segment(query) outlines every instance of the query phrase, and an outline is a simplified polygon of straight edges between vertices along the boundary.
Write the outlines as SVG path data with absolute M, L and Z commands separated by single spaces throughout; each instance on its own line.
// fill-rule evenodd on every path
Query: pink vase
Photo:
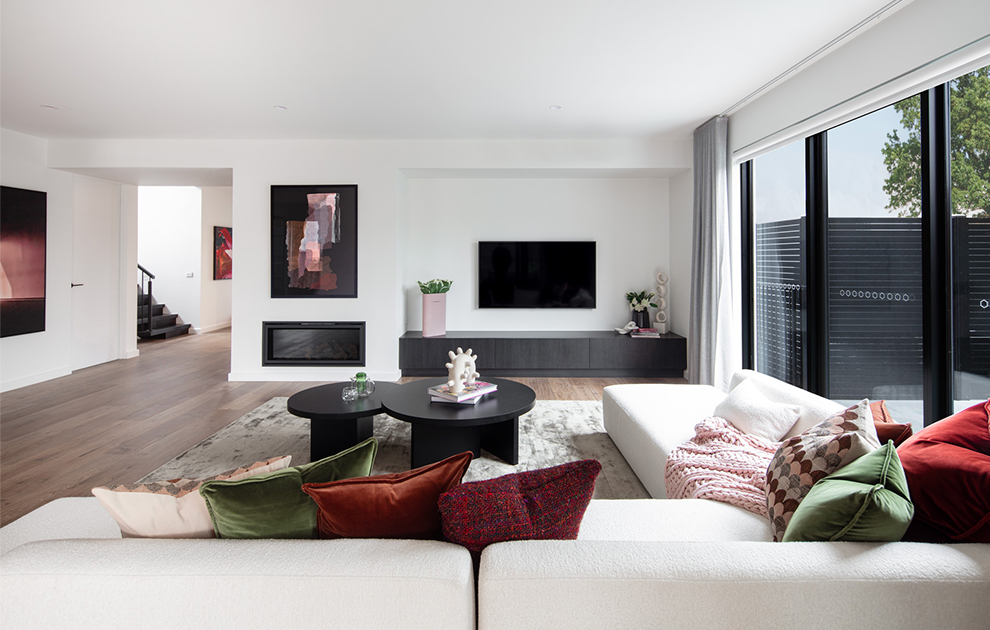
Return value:
M 440 293 L 438 294 L 423 294 L 423 320 L 422 337 L 436 337 L 445 335 L 445 326 L 446 294 Z

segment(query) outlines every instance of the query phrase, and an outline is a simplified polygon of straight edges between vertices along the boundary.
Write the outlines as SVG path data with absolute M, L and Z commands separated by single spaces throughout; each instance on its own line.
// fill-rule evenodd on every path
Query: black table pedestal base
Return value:
M 412 441 L 411 466 L 416 468 L 436 462 L 465 451 L 471 451 L 475 457 L 480 457 L 482 449 L 512 465 L 518 464 L 518 416 L 495 424 L 452 428 L 418 423 L 412 425 Z
M 314 462 L 352 447 L 373 436 L 373 415 L 349 420 L 325 421 L 311 420 L 311 438 L 310 461 Z
M 501 459 L 507 464 L 518 465 L 518 416 L 499 423 L 481 426 L 481 448 Z

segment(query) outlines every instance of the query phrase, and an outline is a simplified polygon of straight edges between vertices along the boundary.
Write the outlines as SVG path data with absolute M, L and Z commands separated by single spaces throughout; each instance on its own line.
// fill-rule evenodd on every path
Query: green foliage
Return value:
M 425 283 L 417 280 L 417 282 L 423 294 L 435 294 L 448 292 L 452 284 L 451 280 L 434 279 Z
M 990 65 L 956 79 L 950 83 L 951 153 L 951 201 L 953 214 L 990 218 Z M 902 217 L 916 217 L 921 215 L 921 157 L 920 98 L 914 97 L 893 105 L 901 115 L 901 123 L 908 136 L 902 140 L 896 130 L 887 135 L 887 141 L 882 150 L 888 175 L 882 188 L 889 198 L 887 208 Z
M 952 162 L 951 166 L 953 214 L 965 214 L 971 217 L 990 217 L 990 65 L 975 72 L 966 75 L 953 82 L 952 99 Z
M 903 141 L 895 130 L 887 134 L 887 142 L 882 150 L 885 165 L 889 174 L 884 183 L 883 189 L 890 199 L 886 209 L 898 211 L 898 217 L 913 217 L 920 216 L 921 208 L 921 151 L 920 128 L 920 98 L 913 97 L 896 103 L 894 107 L 901 115 L 901 123 L 908 135 Z

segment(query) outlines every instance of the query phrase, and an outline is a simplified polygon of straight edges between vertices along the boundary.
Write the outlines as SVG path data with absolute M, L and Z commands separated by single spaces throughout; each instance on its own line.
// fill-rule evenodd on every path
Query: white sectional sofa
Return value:
M 479 626 L 480 630 L 637 628 L 690 629 L 792 629 L 801 630 L 862 629 L 987 629 L 990 618 L 990 545 L 935 545 L 920 543 L 867 544 L 863 543 L 778 543 L 731 540 L 697 541 L 668 540 L 664 541 L 581 540 L 575 541 L 532 541 L 499 543 L 484 550 L 479 578 Z
M 666 459 L 673 449 L 695 436 L 694 426 L 702 419 L 712 414 L 715 408 L 727 395 L 714 387 L 706 385 L 635 384 L 608 386 L 603 391 L 603 417 L 605 429 L 652 497 L 656 499 L 667 499 L 664 477 Z M 734 388 L 744 380 L 751 380 L 760 392 L 772 401 L 800 405 L 802 409 L 801 416 L 785 437 L 797 435 L 841 410 L 843 406 L 755 371 L 741 370 L 733 375 L 729 388 Z
M 208 629 L 282 628 L 467 629 L 475 628 L 475 581 L 470 553 L 461 546 L 439 541 L 346 539 L 322 541 L 312 540 L 122 539 L 116 523 L 94 497 L 57 499 L 0 529 L 0 628 L 7 629 Z
M 0 530 L 0 628 L 265 628 L 475 628 L 482 630 L 538 630 L 554 628 L 786 629 L 986 629 L 990 623 L 990 544 L 940 545 L 917 543 L 773 543 L 767 519 L 733 506 L 706 500 L 663 500 L 591 501 L 576 541 L 526 541 L 492 544 L 483 551 L 476 579 L 468 551 L 449 542 L 396 540 L 266 541 L 121 539 L 115 523 L 94 498 L 57 499 Z M 664 460 L 672 448 L 693 436 L 693 424 L 710 413 L 725 394 L 708 387 L 679 385 L 628 385 L 605 388 L 605 427 L 654 497 L 662 498 Z M 764 394 L 781 401 L 800 399 L 804 413 L 798 423 L 809 426 L 838 406 L 762 376 L 743 372 L 735 379 L 757 378 Z
M 494 544 L 484 550 L 478 578 L 479 628 L 485 630 L 572 628 L 664 628 L 679 629 L 727 628 L 870 629 L 990 629 L 990 544 L 864 543 L 823 542 L 773 543 L 768 519 L 729 505 L 705 500 L 687 500 L 591 501 L 577 541 L 527 541 Z M 604 427 L 655 500 L 667 498 L 664 476 L 666 457 L 677 446 L 693 437 L 695 424 L 711 414 L 727 394 L 707 385 L 613 385 L 603 390 Z M 733 376 L 731 388 L 748 379 L 771 401 L 801 405 L 801 415 L 784 437 L 796 436 L 844 407 L 756 372 L 742 370 Z

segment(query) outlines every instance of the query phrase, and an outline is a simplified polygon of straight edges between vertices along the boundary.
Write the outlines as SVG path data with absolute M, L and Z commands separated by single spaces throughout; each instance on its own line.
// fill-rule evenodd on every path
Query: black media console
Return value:
M 471 348 L 478 356 L 477 369 L 484 376 L 645 377 L 682 377 L 686 366 L 686 338 L 670 332 L 657 338 L 633 338 L 610 331 L 523 332 L 519 331 L 490 332 L 468 331 L 448 331 L 445 336 L 424 338 L 420 331 L 409 331 L 399 338 L 399 365 L 404 376 L 446 376 L 445 363 L 449 361 L 448 351 Z

